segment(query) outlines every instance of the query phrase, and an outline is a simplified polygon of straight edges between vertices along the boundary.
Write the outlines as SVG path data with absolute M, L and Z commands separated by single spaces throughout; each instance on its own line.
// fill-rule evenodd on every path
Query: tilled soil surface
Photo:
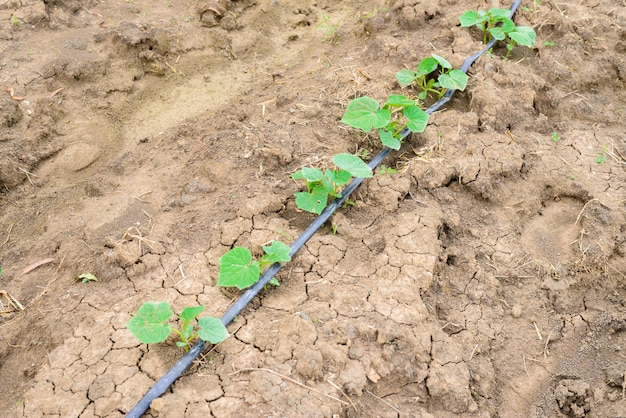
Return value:
M 290 244 L 314 218 L 296 209 L 293 196 L 301 187 L 288 176 L 304 165 L 327 166 L 332 155 L 344 151 L 370 157 L 381 149 L 377 136 L 359 133 L 339 122 L 347 104 L 353 97 L 416 93 L 398 86 L 393 73 L 437 52 L 457 67 L 481 46 L 481 35 L 458 25 L 458 17 L 466 10 L 486 9 L 499 4 L 463 0 L 291 0 L 115 0 L 7 0 L 0 3 L 0 303 L 0 415 L 10 417 L 122 417 L 183 354 L 173 343 L 141 345 L 124 326 L 143 302 L 166 300 L 179 312 L 184 306 L 207 305 L 206 314 L 219 317 L 237 296 L 216 287 L 219 257 L 236 244 L 258 252 L 274 238 Z M 514 21 L 535 28 L 536 48 L 516 47 L 507 60 L 500 44 L 471 67 L 469 86 L 432 117 L 425 133 L 413 135 L 383 162 L 398 173 L 379 172 L 354 192 L 354 205 L 342 208 L 324 228 L 279 272 L 280 287 L 265 290 L 229 327 L 232 337 L 207 351 L 148 411 L 146 416 L 179 417 L 305 416 L 310 417 L 619 417 L 626 411 L 626 137 L 623 118 L 626 111 L 626 5 L 623 0 L 524 1 Z M 99 281 L 82 283 L 78 275 L 93 273 Z

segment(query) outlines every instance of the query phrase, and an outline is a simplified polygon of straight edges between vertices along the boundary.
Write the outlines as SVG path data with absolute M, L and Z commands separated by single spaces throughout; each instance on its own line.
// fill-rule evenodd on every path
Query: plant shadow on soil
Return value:
M 304 165 L 323 166 L 334 153 L 377 152 L 377 141 L 339 124 L 348 100 L 367 94 L 380 100 L 392 93 L 403 94 L 393 74 L 435 52 L 456 66 L 482 46 L 473 33 L 457 26 L 459 14 L 485 5 L 450 0 L 292 1 L 129 1 L 116 3 L 68 0 L 16 2 L 0 3 L 0 68 L 4 91 L 0 101 L 0 382 L 0 410 L 3 416 L 122 417 L 183 352 L 172 345 L 139 345 L 124 325 L 143 302 L 167 300 L 178 313 L 183 306 L 207 305 L 206 315 L 221 316 L 234 297 L 216 288 L 217 259 L 235 244 L 261 254 L 261 246 L 276 238 L 290 244 L 313 218 L 294 209 L 293 194 L 299 188 L 288 176 Z M 338 232 L 323 228 L 279 274 L 280 287 L 262 292 L 229 328 L 233 337 L 210 349 L 149 410 L 147 416 L 477 416 L 619 416 L 625 409 L 626 275 L 624 88 L 626 73 L 623 3 L 613 0 L 580 3 L 524 2 L 514 21 L 537 30 L 536 48 L 516 48 L 506 61 L 497 48 L 472 66 L 468 88 L 432 117 L 425 133 L 414 136 L 383 163 L 399 171 L 370 178 L 354 193 L 354 205 L 340 210 L 333 220 Z M 338 23 L 333 44 L 316 27 L 325 17 Z M 96 275 L 98 283 L 73 280 L 84 272 Z

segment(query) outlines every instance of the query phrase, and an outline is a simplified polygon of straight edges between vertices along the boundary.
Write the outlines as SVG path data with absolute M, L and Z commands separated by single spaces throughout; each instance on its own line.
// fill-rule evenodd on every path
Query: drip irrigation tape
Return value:
M 192 363 L 204 349 L 206 344 L 200 339 L 189 351 L 183 355 L 162 378 L 158 380 L 126 416 L 128 418 L 140 418 L 149 407 L 152 401 L 162 395 Z M 316 232 L 334 213 L 359 186 L 363 182 L 364 178 L 354 178 L 350 184 L 342 191 L 342 196 L 332 201 L 323 211 L 295 241 L 290 246 L 291 250 L 290 255 L 294 256 Z M 224 326 L 229 325 L 233 320 L 282 268 L 282 264 L 274 263 L 261 275 L 260 279 L 241 296 L 237 300 L 224 314 L 220 319 Z M 474 62 L 494 46 L 496 40 L 492 40 L 481 50 L 475 53 L 466 59 L 461 67 L 461 71 L 466 73 Z M 456 90 L 448 90 L 441 99 L 424 111 L 428 114 L 432 114 L 448 102 Z M 368 166 L 374 170 L 393 149 L 386 147 L 369 162 Z M 522 0 L 515 0 L 510 9 L 509 17 L 512 17 Z M 402 141 L 412 133 L 408 128 L 401 132 Z

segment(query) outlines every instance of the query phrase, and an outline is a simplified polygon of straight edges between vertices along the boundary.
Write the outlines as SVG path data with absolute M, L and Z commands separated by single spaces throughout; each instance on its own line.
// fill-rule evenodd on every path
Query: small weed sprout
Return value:
M 432 56 L 425 58 L 418 64 L 417 71 L 413 71 L 409 69 L 403 69 L 396 73 L 396 78 L 401 87 L 406 87 L 412 85 L 417 85 L 421 91 L 417 97 L 423 101 L 429 93 L 435 93 L 440 99 L 448 89 L 456 89 L 461 91 L 465 89 L 469 78 L 467 74 L 457 69 L 453 69 L 451 64 L 444 58 L 436 54 L 432 54 Z M 439 71 L 439 75 L 436 80 L 429 75 Z
M 322 18 L 321 22 L 316 25 L 316 29 L 324 31 L 324 40 L 331 44 L 335 44 L 339 41 L 340 37 L 337 33 L 340 23 L 340 21 L 332 22 L 330 16 L 326 15 L 327 14 L 322 14 Z
M 373 176 L 371 168 L 359 157 L 355 155 L 345 153 L 333 156 L 332 161 L 338 169 L 332 169 L 322 170 L 318 168 L 304 167 L 292 174 L 292 178 L 296 180 L 304 180 L 307 188 L 307 192 L 299 192 L 295 193 L 297 207 L 303 210 L 319 215 L 326 208 L 329 198 L 341 198 L 341 189 L 354 177 L 365 178 L 369 178 Z
M 16 27 L 21 25 L 21 23 L 17 15 L 13 14 L 11 17 L 11 24 Z
M 544 41 L 544 45 L 547 49 L 549 47 L 553 47 L 555 46 L 555 42 L 553 41 Z
M 552 132 L 551 137 L 551 141 L 556 142 L 560 141 L 561 139 L 561 138 L 557 132 Z
M 536 37 L 536 33 L 531 27 L 521 26 L 516 26 L 514 22 L 509 18 L 509 9 L 492 8 L 486 12 L 482 10 L 476 11 L 467 11 L 460 16 L 461 27 L 470 27 L 475 26 L 483 32 L 483 43 L 485 44 L 494 39 L 506 42 L 507 53 L 505 57 L 508 57 L 515 46 L 520 45 L 532 48 L 535 42 Z
M 229 334 L 225 327 L 219 319 L 211 317 L 204 317 L 197 320 L 198 326 L 197 331 L 192 323 L 205 308 L 205 306 L 187 307 L 182 310 L 179 318 L 180 328 L 173 328 L 168 322 L 173 314 L 171 307 L 166 301 L 159 302 L 145 302 L 131 319 L 125 325 L 140 342 L 147 344 L 159 343 L 165 341 L 172 332 L 180 337 L 176 344 L 187 352 L 191 344 L 198 337 L 213 344 L 221 342 L 228 338 Z
M 381 176 L 385 175 L 389 175 L 390 176 L 397 173 L 397 170 L 382 164 L 378 174 L 377 175 Z
M 601 153 L 597 156 L 596 161 L 596 163 L 600 165 L 605 163 L 607 159 L 607 155 L 608 147 L 603 145 Z
M 94 274 L 88 273 L 83 273 L 75 278 L 74 281 L 76 282 L 81 281 L 83 284 L 91 282 L 98 282 L 99 280 Z
M 381 108 L 375 99 L 365 96 L 354 99 L 349 103 L 341 121 L 350 126 L 361 130 L 367 133 L 377 129 L 383 145 L 399 151 L 401 145 L 402 133 L 405 129 L 418 133 L 424 131 L 427 125 L 429 116 L 419 107 L 418 102 L 403 95 L 391 95 Z
M 258 261 L 253 259 L 251 251 L 244 247 L 235 247 L 224 254 L 219 260 L 219 272 L 217 284 L 223 287 L 235 287 L 242 289 L 249 287 L 258 281 L 262 271 L 272 264 L 277 262 L 282 263 L 291 261 L 291 248 L 287 245 L 279 241 L 273 241 L 270 246 L 263 246 L 264 255 Z M 273 279 L 269 282 L 274 285 L 279 285 L 277 280 Z

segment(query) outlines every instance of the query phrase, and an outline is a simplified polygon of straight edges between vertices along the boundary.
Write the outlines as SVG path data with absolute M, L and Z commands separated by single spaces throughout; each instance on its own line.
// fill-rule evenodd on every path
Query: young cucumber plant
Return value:
M 452 65 L 444 58 L 436 54 L 432 54 L 432 56 L 425 58 L 418 64 L 417 71 L 406 69 L 401 70 L 395 75 L 401 87 L 405 87 L 411 85 L 416 85 L 422 90 L 417 97 L 423 101 L 429 93 L 435 93 L 440 99 L 448 89 L 464 90 L 466 88 L 469 76 L 460 70 L 452 68 Z M 436 80 L 432 77 L 427 77 L 431 74 L 436 72 L 438 69 L 439 75 Z
M 429 115 L 418 106 L 418 102 L 403 95 L 391 95 L 381 108 L 376 100 L 366 96 L 354 99 L 348 104 L 346 111 L 341 120 L 345 124 L 368 133 L 375 129 L 378 130 L 381 142 L 385 146 L 397 150 L 401 147 L 402 133 L 406 128 L 415 133 L 423 132 L 427 126 Z
M 217 284 L 224 287 L 235 287 L 242 289 L 249 287 L 258 281 L 263 270 L 270 265 L 276 262 L 282 263 L 290 261 L 291 248 L 287 245 L 279 241 L 273 241 L 270 246 L 262 246 L 265 253 L 258 261 L 254 260 L 251 251 L 244 247 L 235 247 L 224 254 L 219 260 L 219 272 Z M 269 283 L 278 286 L 279 282 L 273 277 Z
M 126 326 L 140 342 L 147 344 L 159 343 L 165 341 L 173 331 L 179 338 L 176 345 L 188 351 L 190 345 L 198 337 L 213 344 L 221 342 L 228 338 L 229 334 L 221 320 L 213 317 L 204 317 L 197 320 L 198 326 L 197 331 L 192 323 L 205 308 L 204 306 L 190 307 L 185 307 L 179 316 L 180 328 L 174 328 L 167 323 L 173 314 L 171 307 L 166 301 L 160 302 L 147 302 L 142 305 L 134 316 L 127 322 Z M 292 248 L 281 242 L 275 241 L 269 246 L 262 246 L 265 254 L 259 261 L 253 261 L 251 252 L 247 249 L 242 247 L 236 247 L 224 254 L 219 261 L 220 268 L 217 285 L 226 287 L 233 286 L 243 289 L 257 282 L 263 268 L 276 262 L 287 262 L 291 260 L 290 253 Z M 280 285 L 273 277 L 271 284 Z
M 213 344 L 221 342 L 228 338 L 229 334 L 222 322 L 218 319 L 213 317 L 204 317 L 197 320 L 198 326 L 197 331 L 192 323 L 205 308 L 204 306 L 190 307 L 185 307 L 182 311 L 179 318 L 180 325 L 179 329 L 171 327 L 168 321 L 173 314 L 171 307 L 167 302 L 146 302 L 141 306 L 136 314 L 125 325 L 141 343 L 150 344 L 164 342 L 172 332 L 178 335 L 179 339 L 175 345 L 184 348 L 187 352 L 192 342 L 198 337 Z
M 483 43 L 486 44 L 492 39 L 506 42 L 507 53 L 505 57 L 508 57 L 515 46 L 520 45 L 532 48 L 535 42 L 536 37 L 536 33 L 531 27 L 521 26 L 517 26 L 509 17 L 510 10 L 498 8 L 492 8 L 486 12 L 482 10 L 476 11 L 467 11 L 460 16 L 461 27 L 470 27 L 475 26 L 483 32 Z
M 297 207 L 303 210 L 320 215 L 327 205 L 329 197 L 334 198 L 341 198 L 340 190 L 344 186 L 354 177 L 365 178 L 369 178 L 373 176 L 371 168 L 359 157 L 351 154 L 344 153 L 335 155 L 331 160 L 339 169 L 328 169 L 324 171 L 318 168 L 305 167 L 292 174 L 292 178 L 298 180 L 304 179 L 308 191 L 295 193 Z

